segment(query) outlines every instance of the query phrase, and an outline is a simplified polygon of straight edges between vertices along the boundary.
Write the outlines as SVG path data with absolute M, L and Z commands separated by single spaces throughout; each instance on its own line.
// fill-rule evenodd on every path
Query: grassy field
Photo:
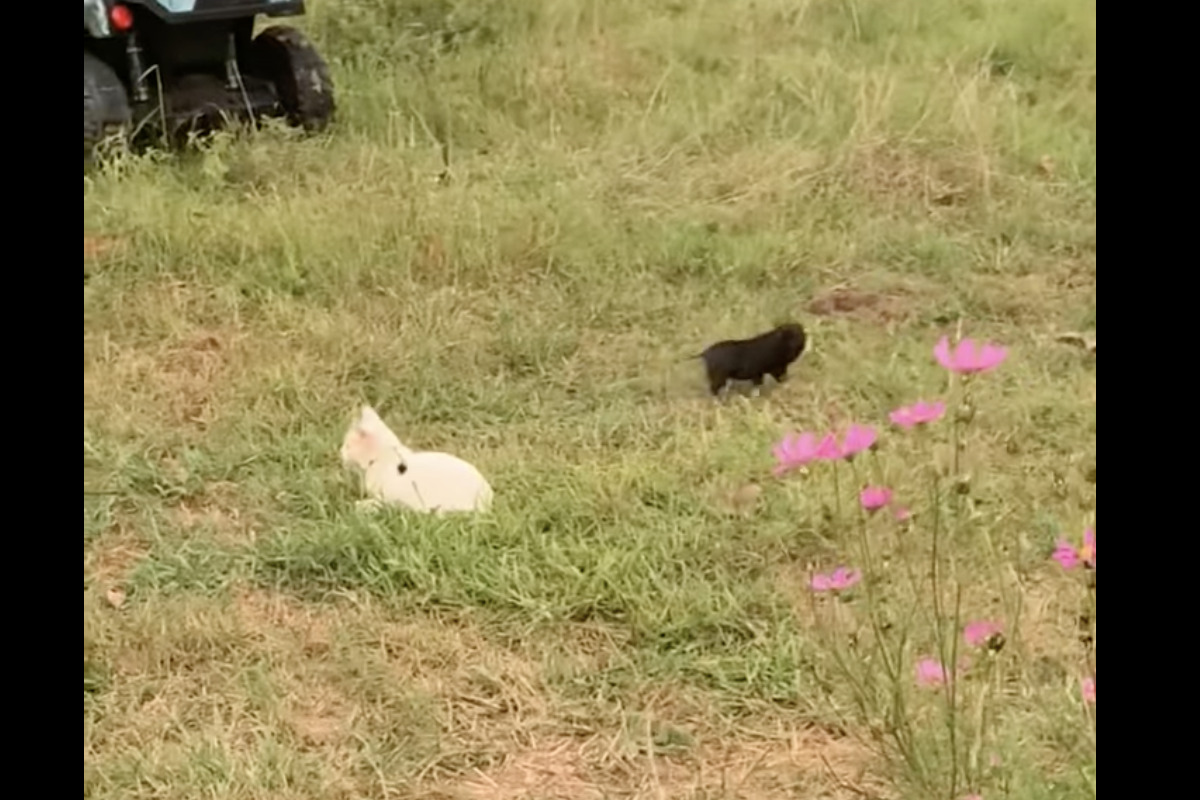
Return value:
M 304 26 L 330 60 L 340 102 L 337 126 L 311 140 L 274 127 L 253 136 L 221 136 L 189 155 L 120 157 L 85 179 L 84 797 L 89 798 L 654 798 L 1075 798 L 1096 796 L 1095 705 L 1082 699 L 1081 679 L 1095 674 L 1094 569 L 1065 569 L 1050 557 L 1059 538 L 1077 545 L 1096 518 L 1096 355 L 1055 337 L 1096 328 L 1096 170 L 1095 3 L 1082 0 L 522 0 L 518 2 L 312 1 Z M 361 487 L 337 460 L 342 435 L 361 402 L 371 402 L 410 447 L 454 452 L 478 465 L 497 491 L 494 511 L 477 519 L 354 514 Z M 785 384 L 714 403 L 693 354 L 717 339 L 752 335 L 787 317 L 805 324 L 812 344 Z M 876 452 L 775 477 L 772 449 L 787 432 L 842 430 L 856 422 L 879 430 Z M 964 386 L 933 359 L 941 335 L 971 337 L 1009 347 L 1007 360 Z M 890 410 L 917 400 L 947 400 L 948 415 L 921 432 L 889 424 Z M 866 482 L 889 486 L 913 519 L 861 512 L 857 492 Z M 811 575 L 842 564 L 862 569 L 862 583 L 837 596 L 809 590 Z M 914 669 L 922 657 L 967 664 L 943 687 L 918 686 Z M 966 644 L 961 625 L 981 618 L 1004 626 L 998 653 Z

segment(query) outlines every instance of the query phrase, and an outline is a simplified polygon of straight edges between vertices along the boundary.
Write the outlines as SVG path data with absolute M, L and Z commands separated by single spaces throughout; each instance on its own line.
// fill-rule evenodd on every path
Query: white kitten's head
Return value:
M 340 453 L 343 465 L 348 466 L 354 465 L 365 471 L 371 463 L 390 456 L 401 460 L 410 453 L 371 406 L 363 406 L 358 417 L 351 425 L 344 438 Z

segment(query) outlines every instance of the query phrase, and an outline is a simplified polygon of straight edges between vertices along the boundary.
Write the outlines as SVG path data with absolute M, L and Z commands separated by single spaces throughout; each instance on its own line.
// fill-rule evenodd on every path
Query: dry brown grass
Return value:
M 318 783 L 333 797 L 372 796 L 472 798 L 762 798 L 800 796 L 824 799 L 890 795 L 870 772 L 871 752 L 851 739 L 804 725 L 775 711 L 729 720 L 707 705 L 702 696 L 669 686 L 647 684 L 619 706 L 584 707 L 558 694 L 545 673 L 590 672 L 604 668 L 621 650 L 613 632 L 591 625 L 572 626 L 526 641 L 499 642 L 465 617 L 398 614 L 359 597 L 320 608 L 268 590 L 240 588 L 226 601 L 177 600 L 153 607 L 138 603 L 117 610 L 85 594 L 85 631 L 97 632 L 96 651 L 111 659 L 113 692 L 105 700 L 105 713 L 85 729 L 85 754 L 139 749 L 140 757 L 165 769 L 175 763 L 187 742 L 212 737 L 253 747 L 265 737 L 320 765 Z M 434 751 L 412 753 L 407 776 L 382 777 L 365 753 L 396 734 L 399 714 L 420 712 L 439 744 Z
M 889 797 L 887 787 L 866 773 L 871 753 L 851 741 L 808 728 L 791 728 L 774 732 L 730 732 L 684 756 L 650 754 L 648 747 L 639 754 L 615 754 L 612 742 L 602 734 L 581 743 L 577 738 L 553 738 L 508 756 L 500 766 L 435 787 L 429 790 L 470 800 L 555 800 L 619 798 L 654 800 L 661 798 L 722 798 L 752 800 L 801 796 L 818 800 L 837 800 L 861 796 Z

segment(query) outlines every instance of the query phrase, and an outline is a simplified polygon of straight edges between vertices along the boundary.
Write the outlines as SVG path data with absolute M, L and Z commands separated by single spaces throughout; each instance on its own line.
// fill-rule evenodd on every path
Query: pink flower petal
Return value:
M 898 507 L 894 512 L 894 516 L 897 521 L 906 522 L 912 518 L 912 511 L 906 507 Z
M 809 583 L 813 591 L 840 591 L 850 588 L 860 582 L 862 577 L 861 571 L 844 567 L 839 567 L 831 573 L 825 574 L 819 573 L 814 575 Z
M 902 428 L 907 429 L 923 424 L 935 421 L 944 415 L 946 408 L 945 403 L 941 402 L 930 403 L 923 401 L 919 401 L 910 406 L 900 407 L 890 413 L 889 418 L 893 423 Z
M 874 429 L 866 426 L 851 425 L 844 437 L 842 447 L 842 456 L 848 457 L 868 449 L 876 442 L 878 434 Z
M 773 447 L 772 451 L 777 463 L 775 470 L 777 475 L 790 470 L 795 466 L 791 457 L 791 433 L 779 443 Z
M 1086 703 L 1096 703 L 1096 682 L 1094 678 L 1086 677 L 1081 682 L 1081 694 Z
M 1074 547 L 1064 540 L 1058 540 L 1056 548 L 1051 557 L 1055 560 L 1065 569 L 1073 569 L 1081 562 L 1078 554 Z
M 837 442 L 836 437 L 832 434 L 827 434 L 816 447 L 815 458 L 825 460 L 836 460 L 842 458 L 842 452 Z
M 938 420 L 945 414 L 946 408 L 946 404 L 940 401 L 929 403 L 922 401 L 918 401 L 912 408 L 912 413 L 915 419 L 918 424 L 926 424 Z
M 938 686 L 945 682 L 947 675 L 945 668 L 938 660 L 931 658 L 922 658 L 915 665 L 916 681 L 920 686 L 932 687 Z
M 797 438 L 794 445 L 795 454 L 797 458 L 802 458 L 805 462 L 810 461 L 816 457 L 816 438 L 814 433 L 806 432 Z
M 933 351 L 936 360 L 940 365 L 948 370 L 956 371 L 955 361 L 950 349 L 949 340 L 948 336 L 943 336 L 936 344 Z
M 871 511 L 875 511 L 885 506 L 891 501 L 893 494 L 892 490 L 886 487 L 868 486 L 863 489 L 860 493 L 860 503 L 864 509 Z
M 889 418 L 891 422 L 904 429 L 910 429 L 918 424 L 911 407 L 901 407 L 889 413 Z
M 934 347 L 935 358 L 940 365 L 951 371 L 959 373 L 970 373 L 987 371 L 993 369 L 1005 360 L 1008 354 L 1007 348 L 990 343 L 980 345 L 968 338 L 960 341 L 951 352 L 948 337 L 943 336 Z
M 982 371 L 991 370 L 998 366 L 1007 358 L 1008 352 L 1007 348 L 992 344 L 988 344 L 983 347 L 979 359 L 979 369 Z
M 839 566 L 834 572 L 831 577 L 831 587 L 836 590 L 845 590 L 857 584 L 862 579 L 861 571 Z
M 1000 624 L 990 621 L 975 621 L 966 625 L 964 629 L 964 638 L 968 644 L 975 647 L 979 647 L 984 645 L 996 634 L 1002 631 Z
M 958 342 L 954 350 L 953 359 L 955 365 L 955 369 L 960 370 L 972 368 L 975 357 L 976 346 L 974 340 L 967 338 Z
M 816 454 L 815 436 L 811 433 L 789 434 L 772 449 L 777 462 L 774 472 L 779 475 L 804 465 L 813 460 Z

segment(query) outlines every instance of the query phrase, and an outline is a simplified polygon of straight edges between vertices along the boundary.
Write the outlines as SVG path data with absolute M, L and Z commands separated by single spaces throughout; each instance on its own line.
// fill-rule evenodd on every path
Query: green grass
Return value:
M 312 0 L 304 26 L 332 64 L 340 116 L 329 134 L 307 140 L 275 126 L 252 136 L 221 135 L 190 153 L 118 158 L 85 180 L 85 798 L 650 797 L 1095 797 L 1095 720 L 1078 696 L 1089 657 L 1075 626 L 1088 598 L 1080 572 L 1063 572 L 1048 555 L 1095 521 L 1095 358 L 1053 336 L 1096 328 L 1095 4 L 1072 0 L 1013 3 L 936 0 L 472 3 Z M 496 489 L 495 511 L 478 519 L 356 516 L 357 485 L 336 458 L 343 431 L 361 402 L 371 402 L 410 447 L 451 451 L 477 464 Z M 949 396 L 932 344 L 961 325 L 963 334 L 1008 345 L 1009 360 L 973 383 L 974 418 L 964 435 L 969 495 L 951 494 L 951 420 L 937 424 L 926 444 L 887 425 L 887 411 L 917 399 Z M 713 404 L 693 354 L 717 339 L 750 335 L 788 317 L 805 323 L 812 345 L 784 386 Z M 938 620 L 949 626 L 960 586 L 962 617 L 1004 620 L 1007 644 L 995 660 L 976 655 L 953 700 L 912 686 L 912 660 L 936 651 Z M 776 481 L 770 449 L 786 431 L 838 429 L 856 420 L 881 428 L 880 450 L 839 473 L 837 504 L 829 464 Z M 860 525 L 854 494 L 865 480 L 888 484 L 918 515 L 907 533 L 882 516 Z M 844 563 L 866 567 L 865 582 L 843 602 L 812 603 L 808 575 Z M 729 495 L 752 480 L 764 489 L 754 509 L 733 509 Z M 939 583 L 929 583 L 936 527 Z M 89 235 L 111 245 L 88 257 Z

